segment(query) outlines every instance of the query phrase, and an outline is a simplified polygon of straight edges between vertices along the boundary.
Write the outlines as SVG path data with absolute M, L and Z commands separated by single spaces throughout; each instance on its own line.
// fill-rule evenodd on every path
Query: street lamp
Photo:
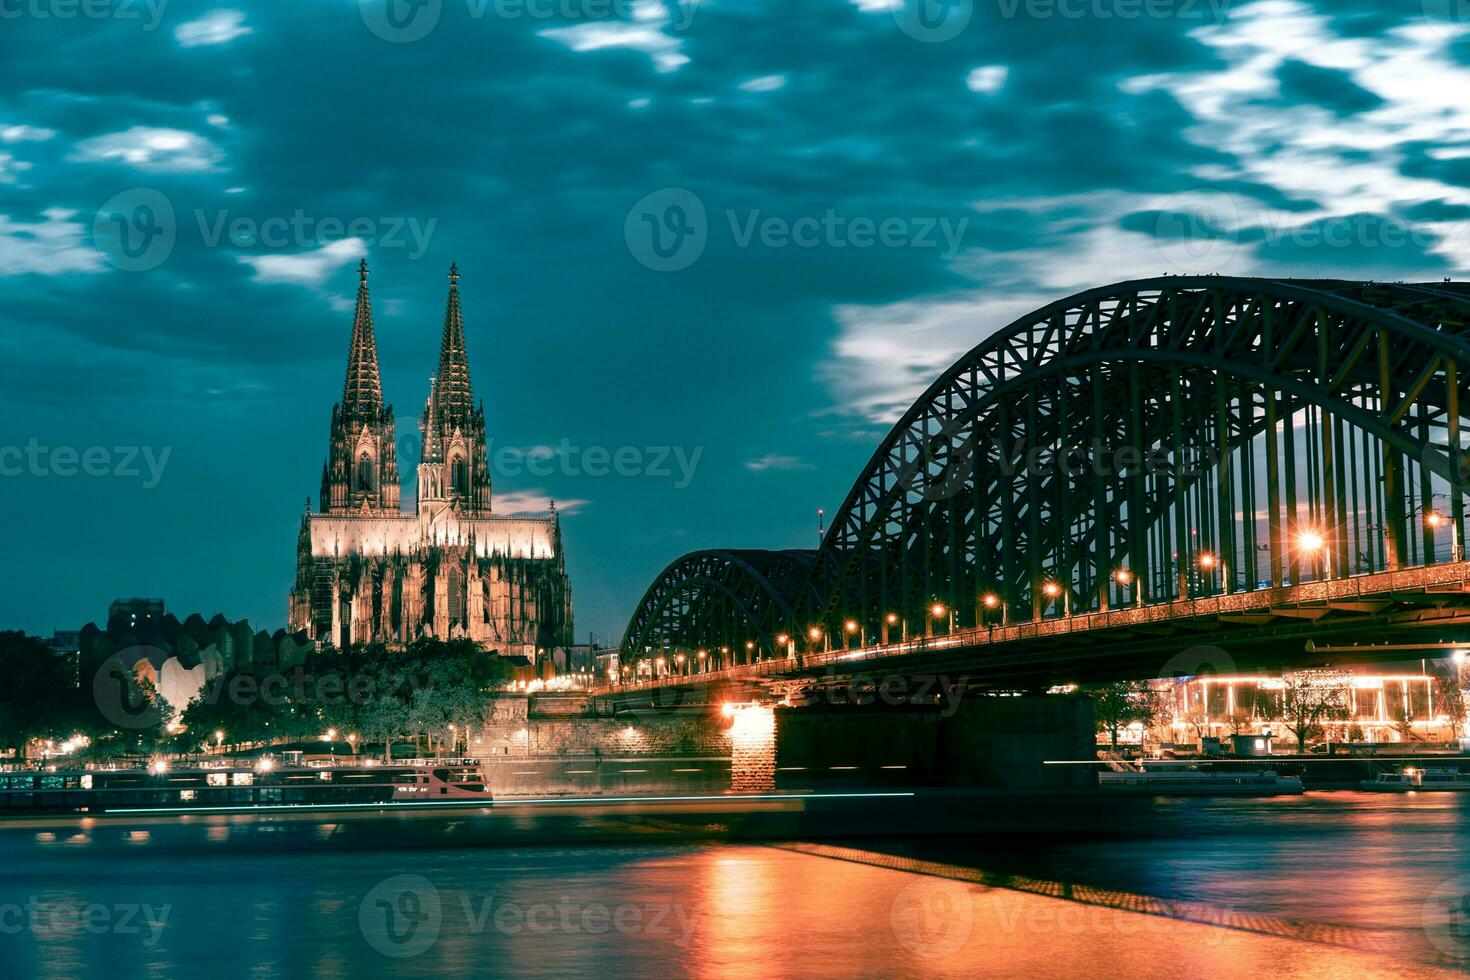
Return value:
M 1114 571 L 1112 577 L 1119 586 L 1125 589 L 1132 588 L 1134 605 L 1142 605 L 1142 596 L 1141 591 L 1137 586 L 1136 577 L 1128 567 L 1120 567 Z
M 808 629 L 808 635 L 809 639 L 813 644 L 819 639 L 824 639 L 824 651 L 830 651 L 830 639 L 821 627 L 814 625 Z
M 1301 532 L 1297 538 L 1297 548 L 1304 554 L 1314 558 L 1320 552 L 1323 556 L 1323 575 L 1325 580 L 1331 580 L 1332 576 L 1330 551 L 1326 547 L 1326 541 L 1323 535 L 1318 531 L 1309 529 Z
M 789 635 L 783 632 L 776 637 L 778 648 L 783 646 L 787 647 L 787 657 L 795 657 L 794 642 Z
M 985 609 L 993 611 L 999 607 L 1001 618 L 1001 624 L 1004 628 L 1007 622 L 1007 608 L 1001 601 L 999 596 L 994 593 L 987 593 L 982 596 L 981 601 Z
M 860 646 L 866 646 L 865 635 L 861 629 L 857 621 L 849 619 L 844 622 L 844 630 L 847 635 L 860 634 L 859 637 Z
M 1048 580 L 1043 583 L 1042 590 L 1043 594 L 1053 601 L 1060 597 L 1062 601 L 1062 613 L 1064 617 L 1070 616 L 1070 591 L 1054 580 Z
M 1450 530 L 1451 544 L 1451 561 L 1461 561 L 1461 546 L 1459 540 L 1458 528 L 1455 521 L 1449 519 L 1435 511 L 1431 510 L 1426 513 L 1425 520 L 1426 525 L 1433 531 L 1447 524 Z
M 896 612 L 890 612 L 885 615 L 885 627 L 884 634 L 886 643 L 891 641 L 891 636 L 889 631 L 892 626 L 900 624 L 900 618 Z M 906 621 L 903 621 L 901 628 L 901 641 L 906 641 Z
M 217 754 L 221 751 L 222 741 L 224 734 L 222 730 L 217 730 L 213 733 L 215 741 Z
M 1223 563 L 1212 552 L 1204 551 L 1197 556 L 1197 563 L 1202 572 L 1207 575 L 1213 573 L 1214 569 L 1218 566 L 1220 570 L 1222 587 L 1221 591 L 1224 591 L 1223 585 L 1227 571 Z
M 953 633 L 954 629 L 954 624 L 953 611 L 940 602 L 934 602 L 929 610 L 933 619 L 942 620 L 948 617 L 948 633 Z
M 751 661 L 755 647 L 755 641 L 747 640 L 745 644 L 745 648 L 747 652 L 747 664 Z

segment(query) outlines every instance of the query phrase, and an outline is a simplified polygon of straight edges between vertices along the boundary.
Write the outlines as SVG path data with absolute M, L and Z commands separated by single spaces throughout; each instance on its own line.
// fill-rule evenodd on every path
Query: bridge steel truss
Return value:
M 619 656 L 625 661 L 663 657 L 670 672 L 681 669 L 674 659 L 682 654 L 691 671 L 702 654 L 711 668 L 773 656 L 778 638 L 795 618 L 791 602 L 811 573 L 814 550 L 711 550 L 690 553 L 676 560 L 661 573 L 644 596 L 626 630 Z
M 685 567 L 705 556 L 773 553 L 703 552 L 678 560 L 656 581 L 631 621 L 623 654 L 730 646 L 739 653 L 746 637 L 768 650 L 774 631 L 789 632 L 809 651 L 844 645 L 853 634 L 876 639 L 1025 621 L 1298 584 L 1457 559 L 1464 534 L 1466 368 L 1470 365 L 1470 286 L 1207 277 L 1167 277 L 1114 284 L 1068 297 L 1018 319 L 963 356 L 920 397 L 882 442 L 834 517 L 820 548 L 777 576 L 747 576 L 738 582 Z

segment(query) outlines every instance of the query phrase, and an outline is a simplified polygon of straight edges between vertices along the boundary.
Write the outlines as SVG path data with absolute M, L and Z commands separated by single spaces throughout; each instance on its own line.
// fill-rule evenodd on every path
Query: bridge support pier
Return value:
M 1044 765 L 1046 760 L 1089 759 L 1095 755 L 1095 729 L 1091 700 L 1073 696 L 990 697 L 978 694 L 962 694 L 948 705 L 839 704 L 824 702 L 776 710 L 776 774 L 778 787 L 816 786 L 836 780 L 931 786 L 977 786 L 1019 788 L 1083 788 L 1095 785 L 1093 767 Z

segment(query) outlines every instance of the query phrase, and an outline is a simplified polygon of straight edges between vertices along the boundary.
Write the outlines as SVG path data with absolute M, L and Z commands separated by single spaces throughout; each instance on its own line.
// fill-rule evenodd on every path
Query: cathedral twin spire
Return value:
M 322 511 L 398 512 L 398 500 L 394 426 L 391 408 L 384 407 L 373 325 L 366 259 L 359 265 L 359 284 L 342 404 L 334 414 L 332 444 L 323 478 Z M 421 426 L 423 438 L 419 477 L 419 501 L 452 501 L 467 513 L 490 513 L 490 491 L 483 410 L 474 407 L 458 284 L 458 268 L 452 263 L 449 274 L 450 283 L 437 374 L 432 380 Z

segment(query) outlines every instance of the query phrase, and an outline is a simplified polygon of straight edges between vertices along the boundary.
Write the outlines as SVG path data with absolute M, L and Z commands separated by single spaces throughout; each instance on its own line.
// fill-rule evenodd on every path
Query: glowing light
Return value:
M 745 646 L 748 651 L 754 650 L 755 646 L 754 641 L 747 640 Z
M 149 768 L 152 773 L 159 775 L 166 773 L 169 768 L 167 761 L 160 759 L 156 759 L 150 762 Z
M 850 634 L 858 632 L 858 625 L 856 621 L 849 619 L 844 624 L 845 631 Z
M 1206 569 L 1212 568 L 1216 564 L 1216 559 L 1214 555 L 1208 552 L 1199 554 L 1198 561 L 1199 566 Z
M 891 612 L 885 615 L 885 621 L 890 625 L 898 624 L 898 617 L 896 613 Z
M 1325 540 L 1322 534 L 1312 529 L 1301 533 L 1298 537 L 1298 546 L 1300 550 L 1309 553 L 1315 553 L 1322 550 L 1325 545 Z
M 942 603 L 934 603 L 931 608 L 931 614 L 936 618 L 943 618 L 947 613 L 947 609 Z
M 1053 581 L 1048 581 L 1043 584 L 1042 590 L 1044 594 L 1049 597 L 1055 597 L 1061 594 L 1061 588 L 1059 584 Z
M 736 712 L 736 706 L 734 703 L 726 702 L 721 705 L 721 712 L 724 717 L 733 718 Z
M 808 635 L 811 640 L 816 640 L 822 638 L 822 632 L 821 627 L 813 626 L 808 629 Z
M 1126 568 L 1118 568 L 1115 573 L 1115 580 L 1122 585 L 1126 585 L 1132 582 L 1133 576 L 1130 570 Z
M 261 772 L 268 772 L 273 770 L 275 766 L 274 760 L 269 757 L 261 757 L 256 764 L 256 769 Z
M 982 597 L 982 601 L 985 607 L 993 609 L 997 607 L 1000 601 L 998 596 L 993 593 L 987 593 Z
M 1425 520 L 1426 524 L 1431 527 L 1440 527 L 1444 522 L 1444 518 L 1437 512 L 1431 511 L 1426 514 Z

